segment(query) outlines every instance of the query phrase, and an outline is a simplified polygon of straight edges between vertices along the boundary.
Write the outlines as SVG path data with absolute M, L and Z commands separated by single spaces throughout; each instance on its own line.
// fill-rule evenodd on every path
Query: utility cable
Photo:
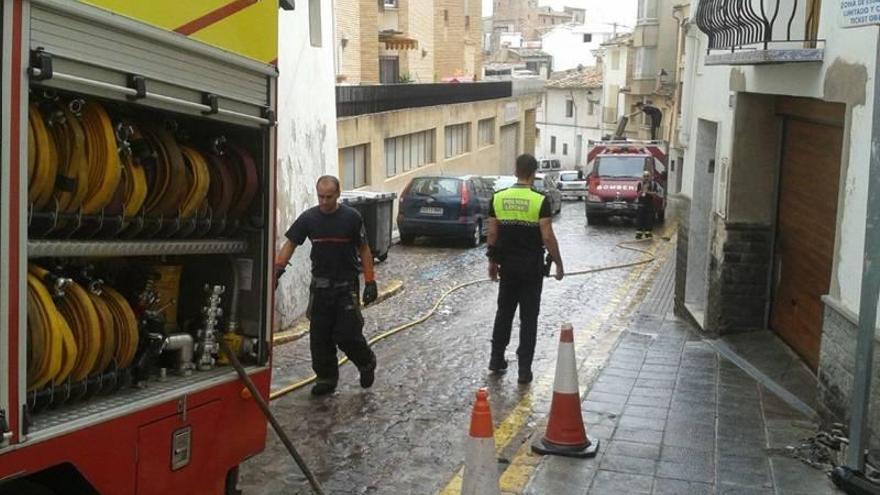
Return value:
M 418 325 L 430 319 L 439 309 L 445 300 L 452 294 L 460 290 L 477 284 L 492 281 L 486 277 L 462 283 L 453 287 L 442 294 L 431 309 L 422 316 L 417 319 L 379 334 L 368 341 L 370 346 L 389 337 Z M 597 267 L 566 273 L 565 277 L 577 276 L 597 273 L 607 271 L 630 268 L 650 263 L 656 259 L 654 253 L 648 250 L 632 246 L 632 244 L 638 244 L 643 243 L 652 239 L 645 239 L 633 241 L 624 241 L 617 244 L 617 248 L 638 252 L 647 256 L 643 259 L 632 262 Z M 270 393 L 270 400 L 274 400 L 304 387 L 314 382 L 317 377 L 313 374 L 311 377 L 292 384 Z M 348 362 L 348 358 L 344 357 L 337 362 L 340 366 Z

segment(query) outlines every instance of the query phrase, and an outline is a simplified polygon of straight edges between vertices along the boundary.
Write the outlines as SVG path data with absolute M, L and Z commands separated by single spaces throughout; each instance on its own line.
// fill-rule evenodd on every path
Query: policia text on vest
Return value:
M 490 207 L 487 254 L 489 258 L 489 276 L 494 282 L 500 279 L 497 311 L 493 331 L 490 370 L 500 372 L 507 369 L 505 351 L 510 339 L 513 318 L 518 306 L 520 311 L 520 343 L 517 351 L 520 384 L 530 383 L 532 379 L 531 365 L 535 348 L 540 301 L 543 283 L 544 267 L 543 261 L 545 246 L 556 265 L 556 279 L 560 281 L 565 273 L 551 221 L 552 215 L 550 202 L 540 193 L 531 188 L 538 162 L 530 155 L 521 155 L 517 160 L 516 167 L 518 182 L 512 187 L 496 192 Z

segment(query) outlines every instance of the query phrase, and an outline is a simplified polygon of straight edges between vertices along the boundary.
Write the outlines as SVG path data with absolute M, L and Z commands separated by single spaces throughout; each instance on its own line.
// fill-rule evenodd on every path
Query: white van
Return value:
M 552 174 L 556 177 L 562 169 L 561 162 L 557 159 L 538 159 L 538 173 Z

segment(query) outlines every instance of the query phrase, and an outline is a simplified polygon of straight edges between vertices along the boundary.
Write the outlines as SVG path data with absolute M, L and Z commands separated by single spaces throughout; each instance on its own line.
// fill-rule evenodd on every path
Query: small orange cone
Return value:
M 499 475 L 496 454 L 496 450 L 491 412 L 488 400 L 489 395 L 486 388 L 480 388 L 476 394 L 476 401 L 473 408 L 464 470 L 461 495 L 500 495 Z
M 564 324 L 561 331 L 553 397 L 548 423 L 545 435 L 532 443 L 532 449 L 535 453 L 576 457 L 592 457 L 596 455 L 599 445 L 598 439 L 594 443 L 587 437 L 582 415 L 574 348 L 573 329 L 572 324 Z

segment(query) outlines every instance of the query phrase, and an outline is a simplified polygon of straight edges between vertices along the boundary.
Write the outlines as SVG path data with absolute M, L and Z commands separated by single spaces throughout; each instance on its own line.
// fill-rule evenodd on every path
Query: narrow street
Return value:
M 497 377 L 487 371 L 489 346 L 497 289 L 487 281 L 453 293 L 430 320 L 374 345 L 379 361 L 376 384 L 366 392 L 358 386 L 356 368 L 343 365 L 338 391 L 328 398 L 312 399 L 306 387 L 273 401 L 273 410 L 328 493 L 427 494 L 443 490 L 455 478 L 463 460 L 463 447 L 475 390 L 488 386 L 502 464 L 511 460 L 519 447 L 549 410 L 560 324 L 573 322 L 582 389 L 594 379 L 633 312 L 670 253 L 671 243 L 661 237 L 639 246 L 657 252 L 656 262 L 635 267 L 567 278 L 560 282 L 546 278 L 534 366 L 535 380 L 529 387 L 516 384 L 517 322 L 507 355 L 513 371 Z M 484 247 L 468 249 L 450 241 L 420 240 L 414 247 L 394 246 L 386 262 L 378 266 L 378 281 L 397 279 L 404 281 L 404 292 L 365 311 L 368 339 L 424 315 L 444 292 L 460 283 L 486 277 Z M 633 228 L 625 223 L 586 227 L 582 202 L 567 203 L 554 222 L 567 272 L 640 260 L 644 254 L 615 247 L 622 241 L 632 240 Z M 307 483 L 272 433 L 266 451 L 243 466 L 241 486 L 246 494 L 278 494 L 309 493 Z M 311 376 L 307 337 L 275 349 L 272 389 L 276 390 Z

